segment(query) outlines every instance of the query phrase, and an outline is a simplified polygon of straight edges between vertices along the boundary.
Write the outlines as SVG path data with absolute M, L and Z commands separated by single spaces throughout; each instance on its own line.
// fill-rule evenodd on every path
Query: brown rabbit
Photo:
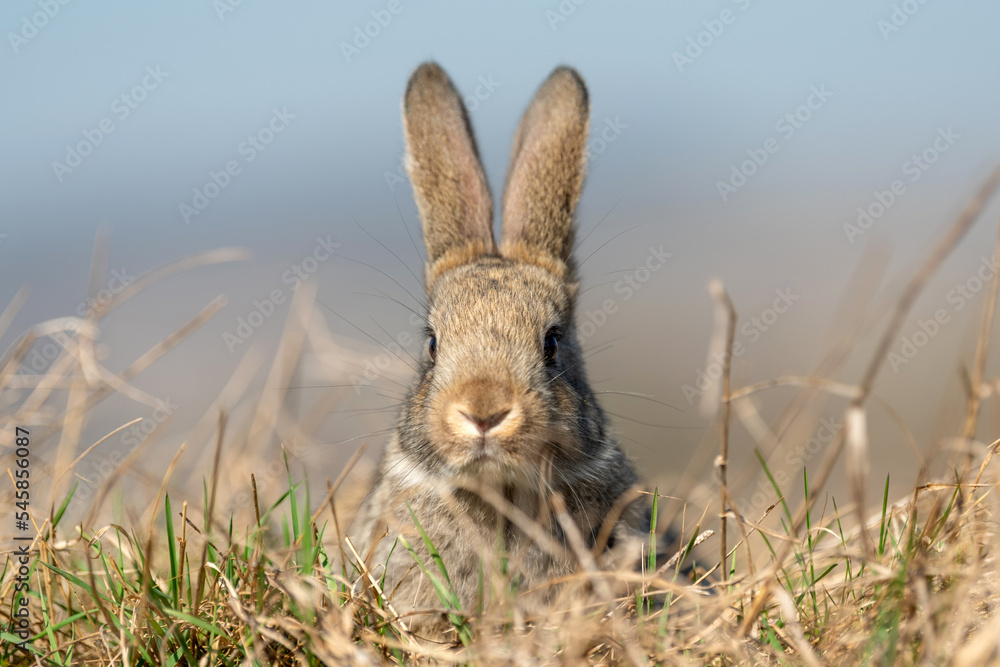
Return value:
M 376 483 L 351 532 L 375 577 L 385 576 L 384 591 L 412 629 L 431 633 L 442 619 L 442 604 L 429 580 L 397 538 L 403 537 L 430 572 L 440 576 L 424 545 L 415 518 L 440 553 L 462 609 L 475 610 L 490 594 L 480 576 L 500 544 L 523 589 L 552 577 L 573 572 L 579 565 L 562 527 L 550 510 L 550 498 L 559 496 L 590 549 L 597 540 L 607 546 L 597 561 L 603 565 L 620 560 L 649 526 L 642 503 L 627 495 L 638 480 L 633 468 L 607 430 L 607 420 L 588 385 L 574 321 L 578 284 L 572 252 L 574 234 L 573 215 L 584 181 L 589 109 L 588 92 L 579 74 L 567 67 L 557 68 L 537 91 L 516 132 L 503 200 L 502 237 L 498 248 L 492 233 L 492 200 L 465 108 L 451 81 L 436 63 L 420 65 L 409 79 L 402 108 L 408 156 L 407 167 L 421 216 L 427 255 L 427 342 L 416 382 L 406 399 L 394 434 L 380 464 Z M 542 536 L 524 527 L 524 516 L 538 522 Z M 439 612 L 425 616 L 407 614 L 436 608 Z

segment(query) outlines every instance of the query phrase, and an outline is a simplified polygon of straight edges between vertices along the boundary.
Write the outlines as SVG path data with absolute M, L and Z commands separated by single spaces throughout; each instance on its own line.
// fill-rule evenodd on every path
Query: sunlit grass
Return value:
M 191 446 L 206 445 L 215 456 L 194 497 L 182 497 L 167 468 L 162 485 L 128 512 L 121 494 L 97 494 L 95 510 L 69 526 L 66 512 L 80 487 L 70 484 L 50 508 L 32 503 L 33 540 L 25 593 L 17 588 L 19 562 L 10 551 L 0 570 L 0 665 L 81 665 L 650 664 L 983 664 L 1000 656 L 1000 573 L 995 433 L 983 442 L 976 439 L 980 404 L 996 396 L 984 371 L 996 295 L 995 277 L 983 320 L 961 442 L 955 455 L 934 470 L 923 470 L 909 495 L 892 499 L 887 475 L 874 513 L 857 502 L 866 474 L 856 464 L 867 457 L 867 433 L 841 432 L 827 459 L 783 487 L 758 448 L 755 457 L 773 492 L 772 504 L 758 518 L 737 515 L 722 473 L 715 482 L 720 500 L 683 514 L 702 517 L 692 526 L 684 524 L 664 554 L 664 495 L 651 492 L 652 521 L 633 562 L 617 571 L 594 571 L 590 551 L 569 547 L 580 565 L 574 574 L 525 590 L 499 536 L 494 550 L 483 553 L 479 585 L 484 604 L 463 609 L 449 570 L 449 553 L 437 547 L 422 528 L 425 518 L 409 513 L 420 542 L 387 536 L 397 557 L 404 551 L 414 561 L 409 576 L 424 577 L 441 604 L 423 611 L 446 622 L 442 636 L 424 637 L 410 630 L 414 615 L 399 615 L 379 564 L 344 536 L 354 503 L 344 500 L 356 457 L 319 500 L 289 449 L 305 436 L 283 411 L 283 391 L 271 391 L 256 404 L 250 429 L 231 428 L 231 411 L 239 390 L 208 409 L 204 429 L 191 435 Z M 78 440 L 86 414 L 113 390 L 94 370 L 93 338 L 85 327 L 76 331 L 76 344 L 0 412 L 0 438 L 13 433 L 15 425 L 30 425 L 36 446 L 67 431 L 77 436 L 57 443 L 67 465 L 88 448 Z M 271 372 L 275 386 L 285 387 L 305 344 L 312 293 L 297 291 L 286 332 Z M 216 302 L 116 377 L 123 387 L 218 311 Z M 257 480 L 269 473 L 254 467 L 264 442 L 281 442 L 282 488 L 268 504 L 257 494 Z M 910 283 L 909 302 L 971 222 L 966 210 Z M 18 340 L 0 371 L 0 391 L 10 391 L 19 364 L 35 340 L 60 325 L 45 323 Z M 833 388 L 850 398 L 848 424 L 864 424 L 864 404 L 883 358 L 875 357 L 860 384 Z M 837 500 L 823 490 L 842 449 L 854 460 L 847 470 L 855 497 Z M 719 388 L 720 422 L 727 423 L 732 397 L 768 389 L 764 386 L 732 390 L 727 383 Z M 21 644 L 13 614 L 26 594 L 31 635 Z M 235 492 L 252 498 L 252 516 L 222 510 Z M 812 389 L 834 386 L 827 378 L 785 378 L 784 383 Z M 234 257 L 229 251 L 179 262 L 175 270 Z M 708 529 L 718 525 L 721 504 L 733 544 Z M 99 523 L 111 499 L 122 521 Z M 907 306 L 897 308 L 883 341 L 905 317 Z M 152 282 L 141 277 L 111 308 Z M 796 510 L 788 499 L 800 491 L 804 500 Z M 728 452 L 728 429 L 722 429 L 722 452 Z M 562 499 L 551 498 L 556 515 Z

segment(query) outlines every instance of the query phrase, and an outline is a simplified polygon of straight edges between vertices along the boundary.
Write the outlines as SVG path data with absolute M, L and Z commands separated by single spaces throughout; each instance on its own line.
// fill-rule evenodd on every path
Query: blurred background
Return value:
M 780 376 L 812 374 L 861 313 L 871 314 L 848 359 L 825 373 L 844 382 L 857 381 L 902 285 L 1000 158 L 998 4 L 984 0 L 952 4 L 914 0 L 849 3 L 737 0 L 694 4 L 561 1 L 478 3 L 379 0 L 350 3 L 297 2 L 104 3 L 12 0 L 0 7 L 0 84 L 5 91 L 0 141 L 0 307 L 25 287 L 31 292 L 0 338 L 6 350 L 33 324 L 87 311 L 120 293 L 142 274 L 186 255 L 224 247 L 247 248 L 251 258 L 199 268 L 163 279 L 99 322 L 101 363 L 118 373 L 222 294 L 226 307 L 132 383 L 164 406 L 113 395 L 89 411 L 76 453 L 131 419 L 143 419 L 95 448 L 75 467 L 82 495 L 106 481 L 123 458 L 142 445 L 141 461 L 117 485 L 122 503 L 155 487 L 181 442 L 189 441 L 171 484 L 198 498 L 211 461 L 211 437 L 189 437 L 197 422 L 217 419 L 219 395 L 249 354 L 231 410 L 249 424 L 260 396 L 277 395 L 304 412 L 323 396 L 315 432 L 290 455 L 295 475 L 334 479 L 361 443 L 368 443 L 361 469 L 375 460 L 411 372 L 403 361 L 424 345 L 410 312 L 422 302 L 420 225 L 401 161 L 400 99 L 412 68 L 430 58 L 441 63 L 465 97 L 488 178 L 498 200 L 515 125 L 535 89 L 557 64 L 573 65 L 589 85 L 592 107 L 589 180 L 577 214 L 584 289 L 580 311 L 592 383 L 644 477 L 666 491 L 709 481 L 719 431 L 698 409 L 701 393 L 721 366 L 707 356 L 714 319 L 707 281 L 720 278 L 740 314 L 733 373 L 736 387 Z M 911 489 L 921 451 L 956 431 L 962 415 L 962 370 L 970 362 L 988 283 L 997 269 L 993 252 L 1000 206 L 995 202 L 923 292 L 878 378 L 871 415 L 872 493 L 879 493 L 889 472 L 893 495 Z M 800 487 L 802 466 L 817 467 L 844 415 L 842 398 L 814 403 L 770 464 Z M 329 330 L 329 346 L 310 346 L 287 384 L 267 375 L 298 286 L 317 292 L 311 328 Z M 753 438 L 737 424 L 730 449 L 739 506 L 754 514 L 775 499 L 758 482 Z M 227 455 L 249 469 L 281 469 L 277 437 L 246 453 L 235 435 Z M 60 353 L 59 341 L 42 337 L 19 365 L 24 376 L 44 374 Z M 797 390 L 786 388 L 758 394 L 755 406 L 767 420 L 778 418 Z M 90 267 L 101 228 L 109 235 L 106 270 L 91 282 Z M 988 404 L 979 437 L 991 442 L 999 422 Z M 9 388 L 0 409 L 15 410 L 26 394 Z M 59 436 L 37 445 L 42 467 Z M 236 489 L 248 486 L 240 468 L 231 467 Z M 65 409 L 65 394 L 56 393 L 52 410 Z M 843 493 L 838 471 L 829 489 Z

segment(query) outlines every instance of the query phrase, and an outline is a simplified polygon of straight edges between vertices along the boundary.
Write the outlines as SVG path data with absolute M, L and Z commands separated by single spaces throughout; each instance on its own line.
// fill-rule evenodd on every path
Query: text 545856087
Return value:
M 30 534 L 31 522 L 28 510 L 30 503 L 30 433 L 26 428 L 16 427 L 15 438 L 15 464 L 12 474 L 15 488 L 14 531 L 14 540 L 20 542 L 13 551 L 12 564 L 15 569 L 15 596 L 13 614 L 15 627 L 11 630 L 22 640 L 19 645 L 23 648 L 30 634 L 29 628 L 30 624 L 28 607 L 31 567 L 29 546 L 34 537 Z

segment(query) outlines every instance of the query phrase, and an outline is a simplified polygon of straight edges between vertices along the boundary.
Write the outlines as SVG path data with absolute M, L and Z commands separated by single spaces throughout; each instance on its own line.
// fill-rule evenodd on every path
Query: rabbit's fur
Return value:
M 579 562 L 549 501 L 559 495 L 589 548 L 607 546 L 597 558 L 601 566 L 620 561 L 649 526 L 643 503 L 632 492 L 638 476 L 608 431 L 607 421 L 588 384 L 574 321 L 578 285 L 573 257 L 573 215 L 584 181 L 589 105 L 586 87 L 576 71 L 560 66 L 540 87 L 517 129 L 503 199 L 502 239 L 498 247 L 492 234 L 492 200 L 465 108 L 450 80 L 439 66 L 428 62 L 412 73 L 403 101 L 403 120 L 408 154 L 407 167 L 421 216 L 427 253 L 428 337 L 417 380 L 406 399 L 395 432 L 378 468 L 377 481 L 351 532 L 376 580 L 385 574 L 384 592 L 411 628 L 429 630 L 442 615 L 407 616 L 407 612 L 443 608 L 434 588 L 402 544 L 392 545 L 402 535 L 430 572 L 440 577 L 415 524 L 414 516 L 442 556 L 463 609 L 475 609 L 492 595 L 480 572 L 491 572 L 490 557 L 502 544 L 523 590 L 577 569 Z M 528 536 L 523 518 L 537 521 L 549 542 Z M 522 523 L 509 519 L 519 511 Z

